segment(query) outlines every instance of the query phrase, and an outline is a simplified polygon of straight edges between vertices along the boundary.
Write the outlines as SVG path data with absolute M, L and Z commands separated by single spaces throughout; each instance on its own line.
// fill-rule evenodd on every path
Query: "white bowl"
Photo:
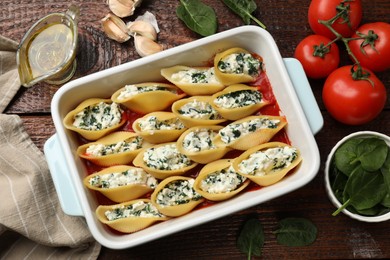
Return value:
M 320 157 L 318 147 L 313 135 L 323 127 L 323 119 L 300 63 L 294 59 L 282 59 L 275 42 L 268 32 L 256 26 L 243 26 L 207 37 L 143 58 L 72 81 L 66 84 L 55 93 L 51 106 L 53 120 L 57 133 L 45 144 L 45 153 L 61 203 L 65 213 L 84 216 L 92 234 L 98 242 L 107 247 L 117 249 L 132 247 L 239 211 L 283 195 L 303 186 L 312 180 L 318 172 L 320 164 Z M 160 69 L 178 64 L 192 66 L 200 66 L 207 62 L 218 52 L 233 47 L 240 47 L 263 56 L 268 77 L 281 110 L 286 117 L 288 122 L 286 130 L 292 144 L 300 150 L 303 158 L 302 162 L 295 172 L 274 185 L 253 191 L 243 193 L 227 201 L 193 211 L 189 214 L 160 223 L 138 232 L 131 234 L 119 235 L 112 232 L 95 217 L 95 210 L 98 205 L 95 195 L 84 187 L 82 181 L 87 174 L 84 163 L 75 153 L 78 145 L 76 135 L 70 131 L 64 128 L 62 121 L 66 114 L 85 99 L 93 97 L 108 97 L 125 84 L 140 82 L 164 80 L 160 74 Z M 299 89 L 295 90 L 291 80 Z
M 329 177 L 329 168 L 334 155 L 336 151 L 341 145 L 347 141 L 352 138 L 357 138 L 355 137 L 364 138 L 377 137 L 383 139 L 390 147 L 390 137 L 384 134 L 376 132 L 370 131 L 359 131 L 346 136 L 339 141 L 333 148 L 328 155 L 327 160 L 325 166 L 325 179 L 326 191 L 331 202 L 336 208 L 340 208 L 342 204 L 338 200 L 335 196 L 331 188 Z M 390 212 L 379 216 L 364 216 L 357 214 L 351 212 L 346 209 L 341 211 L 346 215 L 354 219 L 365 222 L 379 222 L 386 221 L 390 219 Z

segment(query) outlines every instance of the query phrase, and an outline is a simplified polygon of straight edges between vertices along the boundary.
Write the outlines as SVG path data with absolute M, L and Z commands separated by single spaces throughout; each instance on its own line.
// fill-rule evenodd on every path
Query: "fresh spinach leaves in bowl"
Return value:
M 390 147 L 389 149 L 390 139 L 388 136 L 379 133 L 368 131 L 354 133 L 341 140 L 332 150 L 326 163 L 325 172 L 325 180 L 328 194 L 332 201 L 338 209 L 333 214 L 335 217 L 338 213 L 342 212 L 358 220 L 373 222 L 390 219 Z

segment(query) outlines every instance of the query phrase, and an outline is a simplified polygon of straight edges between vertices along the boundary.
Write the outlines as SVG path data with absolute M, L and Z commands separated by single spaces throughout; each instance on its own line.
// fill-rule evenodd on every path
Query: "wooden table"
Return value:
M 329 152 L 335 143 L 347 134 L 362 130 L 371 130 L 390 134 L 390 109 L 388 101 L 384 110 L 373 122 L 360 126 L 346 126 L 335 121 L 324 108 L 321 97 L 323 80 L 309 80 L 325 121 L 323 129 L 315 136 L 320 150 L 321 158 L 321 167 L 315 179 L 305 186 L 284 196 L 225 217 L 130 249 L 118 251 L 102 248 L 100 259 L 138 259 L 165 258 L 186 259 L 190 258 L 219 259 L 242 259 L 246 257 L 236 248 L 236 240 L 239 229 L 248 215 L 256 214 L 263 225 L 265 233 L 265 243 L 262 256 L 266 259 L 285 258 L 390 258 L 390 247 L 389 222 L 379 223 L 365 223 L 350 219 L 342 214 L 336 217 L 330 216 L 334 209 L 325 192 L 324 183 L 324 163 Z M 100 21 L 109 11 L 105 1 L 90 0 L 75 2 L 81 7 L 81 16 L 79 22 L 79 38 L 80 50 L 77 56 L 78 66 L 74 79 L 140 58 L 136 52 L 132 41 L 120 44 L 108 39 L 102 31 Z M 258 9 L 254 14 L 265 24 L 277 43 L 283 57 L 292 57 L 295 47 L 301 39 L 312 33 L 307 21 L 308 0 L 289 0 L 285 1 L 257 0 Z M 24 125 L 35 144 L 42 150 L 44 143 L 55 131 L 50 114 L 50 104 L 52 96 L 61 87 L 42 83 L 27 89 L 22 87 L 4 113 L 17 114 L 23 119 Z M 39 18 L 51 12 L 64 12 L 69 5 L 69 1 L 39 0 L 5 0 L 0 7 L 0 33 L 18 42 L 31 25 Z M 174 0 L 144 0 L 136 15 L 149 11 L 156 15 L 161 30 L 158 40 L 166 49 L 201 38 L 185 27 L 175 14 L 175 10 L 180 1 Z M 278 245 L 273 234 L 278 221 L 286 217 L 302 217 L 310 219 L 318 227 L 318 237 L 313 245 L 302 247 L 287 247 Z M 379 21 L 390 23 L 390 0 L 363 0 L 363 23 Z M 242 25 L 244 23 L 220 1 L 210 0 L 202 1 L 214 8 L 218 17 L 218 30 L 222 31 Z M 390 70 L 376 75 L 390 88 Z M 350 62 L 344 53 L 342 64 Z

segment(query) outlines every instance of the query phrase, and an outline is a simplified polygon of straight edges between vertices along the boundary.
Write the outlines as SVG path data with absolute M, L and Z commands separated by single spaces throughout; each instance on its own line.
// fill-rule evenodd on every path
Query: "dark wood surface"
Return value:
M 263 224 L 265 235 L 265 242 L 262 255 L 263 259 L 294 258 L 314 259 L 347 258 L 390 258 L 390 222 L 374 223 L 365 223 L 353 220 L 342 214 L 336 217 L 330 216 L 334 209 L 325 192 L 324 183 L 324 166 L 327 155 L 335 143 L 347 134 L 362 130 L 374 130 L 390 135 L 390 109 L 388 100 L 384 110 L 373 122 L 360 126 L 347 126 L 339 123 L 332 119 L 323 106 L 321 95 L 323 80 L 309 80 L 325 121 L 323 129 L 315 136 L 320 150 L 321 158 L 321 167 L 314 180 L 305 186 L 284 196 L 225 217 L 133 248 L 115 251 L 103 247 L 99 259 L 146 259 L 159 258 L 190 259 L 194 258 L 211 259 L 242 259 L 246 257 L 236 248 L 236 240 L 240 227 L 248 216 L 255 214 Z M 78 66 L 74 79 L 140 58 L 136 52 L 132 41 L 120 44 L 108 39 L 102 31 L 100 21 L 110 10 L 104 0 L 73 1 L 35 0 L 4 0 L 0 8 L 0 33 L 18 42 L 31 25 L 38 19 L 51 12 L 64 12 L 71 2 L 81 7 L 81 16 L 79 22 L 79 42 L 80 48 L 77 56 Z M 258 7 L 254 15 L 262 21 L 273 36 L 283 57 L 292 57 L 295 47 L 301 39 L 312 33 L 307 21 L 308 0 L 287 0 L 283 1 L 265 0 L 256 0 Z M 6 114 L 17 114 L 22 118 L 27 131 L 36 145 L 42 150 L 45 142 L 55 132 L 50 113 L 51 97 L 61 87 L 42 83 L 27 89 L 22 87 L 6 110 Z M 156 15 L 161 30 L 158 40 L 166 49 L 201 38 L 184 26 L 174 13 L 179 1 L 175 0 L 145 0 L 137 10 L 135 16 L 150 11 Z M 312 245 L 303 247 L 286 247 L 277 244 L 273 233 L 279 220 L 286 217 L 302 217 L 310 219 L 318 227 L 318 237 Z M 379 21 L 390 23 L 390 0 L 363 0 L 363 23 Z M 213 7 L 218 17 L 218 31 L 222 31 L 242 25 L 244 23 L 220 1 L 210 0 L 202 1 Z M 376 75 L 382 80 L 386 87 L 390 87 L 390 70 Z M 346 65 L 349 61 L 344 53 L 342 63 Z M 126 20 L 135 19 L 131 17 Z

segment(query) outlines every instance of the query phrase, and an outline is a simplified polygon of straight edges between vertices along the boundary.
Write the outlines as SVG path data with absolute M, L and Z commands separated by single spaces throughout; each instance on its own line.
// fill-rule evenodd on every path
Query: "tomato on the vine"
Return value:
M 362 9 L 361 0 L 312 0 L 309 7 L 308 14 L 308 18 L 309 24 L 312 30 L 316 33 L 327 37 L 330 39 L 334 39 L 336 38 L 335 34 L 328 29 L 325 25 L 319 23 L 318 21 L 321 20 L 327 21 L 335 17 L 338 18 L 333 22 L 332 27 L 334 29 L 340 34 L 344 37 L 348 37 L 352 35 L 358 27 L 361 21 L 362 17 Z
M 337 68 L 340 60 L 339 54 L 339 50 L 338 46 L 334 43 L 328 46 L 326 46 L 331 40 L 324 36 L 320 35 L 309 35 L 300 42 L 297 46 L 294 53 L 294 57 L 300 61 L 303 67 L 305 72 L 308 77 L 318 79 L 327 77 L 331 72 Z
M 359 125 L 367 123 L 377 117 L 383 109 L 387 99 L 386 90 L 383 83 L 370 71 L 363 69 L 370 74 L 366 79 L 362 79 L 356 80 L 352 78 L 351 70 L 354 66 L 348 65 L 339 68 L 332 72 L 325 81 L 322 96 L 324 104 L 329 113 L 337 120 L 345 124 L 352 125 Z
M 383 71 L 390 68 L 390 24 L 382 22 L 376 22 L 374 23 L 368 23 L 361 26 L 357 29 L 357 32 L 350 38 L 364 38 L 362 39 L 354 40 L 350 40 L 348 44 L 352 52 L 358 60 L 362 66 L 376 72 Z

